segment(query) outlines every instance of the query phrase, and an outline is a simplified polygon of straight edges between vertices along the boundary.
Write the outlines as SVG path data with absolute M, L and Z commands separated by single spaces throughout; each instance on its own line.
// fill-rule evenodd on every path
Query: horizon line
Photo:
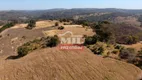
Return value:
M 74 9 L 114 9 L 127 10 L 142 10 L 142 9 L 133 9 L 121 8 L 51 8 L 47 9 L 20 9 L 22 10 L 18 9 L 11 9 L 7 10 L 9 9 L 1 10 L 0 11 L 30 11 L 43 10 L 48 10 L 61 9 L 67 10 Z

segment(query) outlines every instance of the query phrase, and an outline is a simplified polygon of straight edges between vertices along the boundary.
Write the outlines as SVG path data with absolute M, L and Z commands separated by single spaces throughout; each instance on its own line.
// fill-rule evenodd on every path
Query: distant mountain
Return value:
M 0 22 L 4 22 L 12 20 L 16 20 L 20 22 L 29 20 L 30 19 L 54 19 L 67 18 L 74 19 L 74 17 L 78 17 L 78 19 L 82 19 L 88 20 L 89 18 L 89 21 L 95 21 L 115 19 L 115 18 L 120 16 L 123 17 L 133 16 L 137 18 L 139 21 L 142 21 L 140 17 L 142 14 L 142 10 L 138 10 L 126 9 L 122 9 L 108 8 L 104 9 L 90 8 L 82 8 L 66 9 L 61 8 L 57 9 L 59 8 L 55 9 L 43 10 L 18 10 L 4 11 L 0 11 Z M 98 19 L 98 16 L 99 14 L 99 18 L 102 18 L 100 19 Z M 110 13 L 108 14 L 105 13 Z M 97 13 L 98 15 L 96 15 Z M 140 18 L 140 20 L 138 19 Z M 91 15 L 93 16 L 90 16 Z M 82 17 L 83 15 L 83 18 Z

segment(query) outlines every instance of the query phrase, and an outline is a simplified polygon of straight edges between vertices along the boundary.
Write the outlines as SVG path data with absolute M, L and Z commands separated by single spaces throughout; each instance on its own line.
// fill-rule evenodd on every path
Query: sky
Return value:
M 142 0 L 0 0 L 0 10 L 35 10 L 46 9 L 61 8 L 65 8 L 69 9 L 74 8 L 114 8 L 129 9 L 142 9 Z

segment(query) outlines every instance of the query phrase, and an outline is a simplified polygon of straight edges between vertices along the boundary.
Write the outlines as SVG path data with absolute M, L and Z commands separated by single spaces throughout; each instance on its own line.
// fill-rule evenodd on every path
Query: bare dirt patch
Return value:
M 56 20 L 50 21 L 52 20 L 47 20 L 43 21 L 38 21 L 37 20 L 35 29 L 37 29 L 42 28 L 55 26 L 55 23 L 58 22 L 59 23 L 59 27 L 60 26 L 64 25 L 64 23 L 69 24 L 71 22 L 62 22 L 62 23 Z

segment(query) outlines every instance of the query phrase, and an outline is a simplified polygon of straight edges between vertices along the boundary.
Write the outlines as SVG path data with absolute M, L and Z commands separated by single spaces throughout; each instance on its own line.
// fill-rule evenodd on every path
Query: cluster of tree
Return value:
M 11 22 L 8 23 L 3 26 L 2 27 L 1 29 L 0 27 L 0 33 L 6 29 L 11 27 L 15 25 L 17 23 Z
M 125 44 L 134 44 L 140 41 L 141 39 L 142 41 L 142 30 L 140 30 L 140 29 L 133 26 L 131 26 L 124 24 L 114 24 L 107 21 L 102 21 L 97 23 L 93 26 L 91 26 L 92 28 L 96 33 L 96 34 L 98 41 L 110 43 L 114 43 Z
M 116 49 L 115 47 L 117 46 L 110 44 L 109 44 L 102 42 L 96 42 L 95 44 L 87 45 L 87 49 L 88 47 L 94 54 L 103 56 L 104 57 L 112 57 L 109 55 L 114 54 L 116 54 L 116 56 L 119 52 L 121 48 L 122 47 L 118 46 L 116 47 L 120 49 Z
M 121 40 L 122 39 L 123 40 L 122 43 L 125 44 L 134 44 L 140 41 L 140 40 L 137 36 L 131 35 L 127 36 L 122 36 Z
M 133 63 L 135 59 L 136 55 L 136 51 L 132 48 L 125 48 L 127 49 L 124 48 L 120 50 L 119 58 L 120 57 L 122 59 L 124 59 L 131 63 Z
M 89 26 L 90 25 L 88 21 L 84 20 L 73 20 L 73 23 L 76 24 L 85 26 Z
M 70 22 L 70 19 L 65 18 L 63 19 L 59 19 L 60 22 Z
M 87 45 L 93 44 L 97 42 L 97 41 L 109 43 L 115 43 L 115 38 L 114 33 L 112 28 L 108 26 L 108 25 L 112 24 L 107 21 L 102 21 L 104 22 L 98 22 L 96 25 L 92 26 L 93 29 L 96 33 L 97 34 L 91 37 L 86 37 L 85 42 L 84 44 Z
M 32 28 L 36 27 L 36 21 L 34 20 L 30 20 L 28 23 L 28 24 L 26 28 L 27 29 L 34 29 Z
M 18 55 L 17 58 L 23 57 L 24 56 L 33 51 L 38 49 L 50 47 L 54 47 L 58 45 L 59 44 L 59 40 L 58 36 L 53 36 L 55 37 L 48 37 L 44 38 L 44 37 L 40 39 L 36 39 L 32 41 L 26 43 L 19 47 L 18 47 L 17 51 Z
M 141 30 L 138 28 L 131 26 L 130 26 L 123 24 L 114 24 L 107 21 L 102 21 L 97 23 L 93 26 L 91 26 L 94 30 L 96 33 L 96 35 L 92 36 L 85 36 L 85 43 L 84 43 L 93 53 L 94 51 L 94 54 L 102 55 L 107 51 L 109 51 L 107 54 L 110 53 L 112 54 L 113 53 L 117 54 L 118 52 L 120 60 L 124 60 L 128 62 L 129 63 L 131 63 L 141 68 L 142 70 L 142 50 L 138 52 L 136 52 L 136 50 L 132 48 L 125 48 L 119 45 L 114 45 L 118 43 L 125 44 L 132 44 L 136 43 L 141 40 L 140 37 L 142 37 L 142 30 Z M 106 49 L 109 47 L 104 47 L 104 45 L 101 44 L 111 44 L 113 45 L 113 48 Z M 99 42 L 103 42 L 103 43 L 98 45 L 98 43 L 101 43 Z M 94 46 L 92 47 L 88 47 L 89 46 Z M 111 50 L 109 50 L 110 49 L 111 49 Z M 114 50 L 112 51 L 111 51 L 112 50 Z
M 114 33 L 113 29 L 109 26 L 107 26 L 111 24 L 110 23 L 106 21 L 102 21 L 104 22 L 100 22 L 97 24 L 96 25 L 94 28 L 95 28 L 95 31 L 97 35 L 95 36 L 97 36 L 99 41 L 104 42 L 115 43 L 115 40 Z
M 105 50 L 104 45 L 99 43 L 95 43 L 97 44 L 93 45 L 93 47 L 89 47 L 91 51 L 95 54 L 99 55 L 103 55 L 103 54 Z
M 120 59 L 122 59 L 128 62 L 129 63 L 131 63 L 141 68 L 142 70 L 142 62 L 141 64 L 142 60 L 142 50 L 141 50 L 137 52 L 136 51 L 135 49 L 131 48 L 124 48 L 120 50 L 120 54 L 119 55 Z
M 119 55 L 117 56 L 119 57 L 115 59 L 117 59 L 122 60 L 135 65 L 141 68 L 142 70 L 142 62 L 141 64 L 142 60 L 142 50 L 141 50 L 137 52 L 135 49 L 131 48 L 126 48 L 120 45 L 113 45 L 103 42 L 99 42 L 97 37 L 95 36 L 88 36 L 90 37 L 86 37 L 84 45 L 85 44 L 94 54 L 101 55 L 104 57 L 111 57 L 108 55 L 113 54 Z M 111 58 L 113 58 L 112 56 Z
M 142 70 L 142 48 L 139 52 L 138 50 L 137 58 L 137 62 L 136 60 L 135 65 L 141 68 Z
M 142 30 L 136 27 L 132 26 L 129 26 L 124 24 L 118 25 L 120 24 L 116 25 L 116 27 L 111 27 L 114 28 L 116 38 L 116 42 L 122 44 L 134 44 L 142 40 Z

